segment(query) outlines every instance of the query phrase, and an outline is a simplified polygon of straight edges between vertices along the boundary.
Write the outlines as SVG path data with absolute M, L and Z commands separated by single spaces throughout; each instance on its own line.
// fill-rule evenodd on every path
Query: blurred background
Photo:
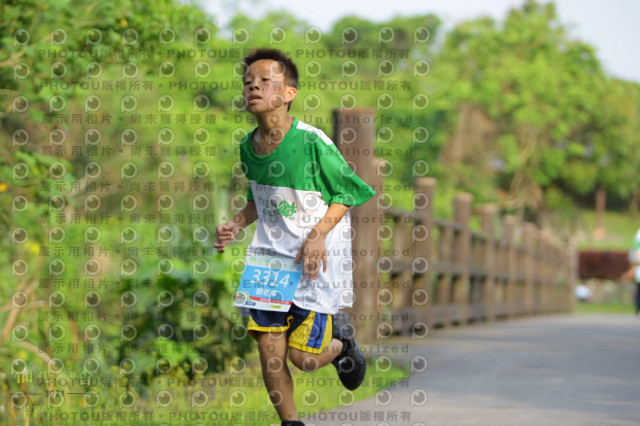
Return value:
M 252 227 L 223 256 L 212 250 L 216 225 L 227 220 L 245 203 L 246 185 L 239 163 L 239 142 L 257 124 L 243 111 L 239 62 L 252 47 L 272 46 L 288 52 L 300 70 L 299 92 L 290 114 L 333 135 L 332 109 L 376 107 L 376 155 L 391 164 L 385 184 L 411 189 L 417 175 L 438 178 L 436 216 L 451 217 L 454 194 L 469 191 L 477 203 L 495 203 L 500 213 L 534 223 L 562 239 L 575 241 L 581 251 L 580 276 L 593 293 L 591 309 L 631 313 L 632 284 L 617 279 L 629 266 L 626 255 L 638 226 L 640 195 L 640 60 L 632 45 L 640 34 L 631 22 L 640 6 L 621 1 L 504 1 L 394 2 L 376 9 L 362 2 L 324 2 L 310 6 L 300 2 L 127 0 L 2 1 L 0 5 L 0 203 L 0 266 L 4 279 L 0 287 L 0 418 L 31 423 L 39 413 L 63 415 L 74 410 L 118 410 L 138 404 L 131 424 L 165 413 L 167 419 L 204 401 L 232 418 L 234 391 L 244 383 L 244 402 L 251 401 L 251 383 L 229 382 L 213 391 L 211 378 L 241 379 L 242 372 L 255 367 L 252 349 L 232 300 Z M 172 384 L 200 380 L 203 394 L 161 394 Z M 390 191 L 394 207 L 412 209 L 412 190 Z M 364 397 L 407 372 L 393 370 L 357 397 Z M 429 164 L 426 171 L 414 168 L 417 159 Z M 250 410 L 271 413 L 263 404 Z

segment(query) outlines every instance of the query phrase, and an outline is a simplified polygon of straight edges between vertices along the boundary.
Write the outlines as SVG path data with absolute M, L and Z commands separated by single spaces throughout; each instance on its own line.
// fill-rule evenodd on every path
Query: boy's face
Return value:
M 263 59 L 254 62 L 249 66 L 243 78 L 243 97 L 245 102 L 247 111 L 255 115 L 259 115 L 271 111 L 282 110 L 286 112 L 288 103 L 292 101 L 295 97 L 297 92 L 295 88 L 287 85 L 285 81 L 284 71 L 278 62 L 268 59 Z

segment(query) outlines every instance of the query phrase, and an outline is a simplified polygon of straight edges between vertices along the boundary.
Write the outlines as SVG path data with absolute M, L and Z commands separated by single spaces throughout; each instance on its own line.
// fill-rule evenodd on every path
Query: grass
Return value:
M 579 249 L 599 250 L 613 250 L 628 251 L 632 243 L 633 238 L 640 225 L 638 218 L 633 218 L 629 213 L 613 212 L 606 212 L 604 218 L 604 226 L 605 232 L 603 236 L 597 239 L 594 233 L 596 225 L 596 219 L 594 210 L 580 210 L 578 222 L 580 230 L 578 240 L 578 245 Z
M 68 425 L 83 420 L 97 426 L 122 425 L 140 426 L 151 424 L 158 424 L 191 426 L 208 424 L 223 425 L 279 425 L 280 421 L 270 401 L 263 383 L 257 355 L 247 357 L 247 363 L 230 367 L 228 372 L 199 376 L 190 381 L 180 368 L 170 377 L 155 378 L 143 394 L 136 394 L 132 397 L 123 396 L 127 390 L 115 381 L 109 386 L 104 385 L 91 389 L 99 395 L 100 402 L 93 409 L 86 406 L 86 400 L 80 395 L 66 395 L 67 403 L 52 411 L 46 408 L 47 402 L 41 404 L 42 411 L 50 413 L 57 411 L 57 418 L 38 418 L 33 412 L 28 416 L 35 425 Z M 374 396 L 379 390 L 390 387 L 410 374 L 408 365 L 390 365 L 380 369 L 369 361 L 365 381 L 354 393 L 341 386 L 335 367 L 329 365 L 313 373 L 304 373 L 291 366 L 294 383 L 294 397 L 298 411 L 302 419 L 311 414 L 351 404 L 356 401 Z M 24 412 L 15 419 L 19 422 L 24 421 Z M 99 418 L 111 412 L 111 418 Z
M 577 302 L 575 308 L 575 312 L 579 314 L 625 314 L 632 315 L 635 309 L 632 303 L 609 302 L 595 303 L 581 303 Z

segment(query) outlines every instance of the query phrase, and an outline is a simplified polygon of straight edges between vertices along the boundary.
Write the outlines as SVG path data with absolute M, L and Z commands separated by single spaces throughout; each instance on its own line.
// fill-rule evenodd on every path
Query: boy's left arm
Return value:
M 634 280 L 637 275 L 637 269 L 640 268 L 640 265 L 632 265 L 629 270 L 626 271 L 620 278 L 620 279 L 625 280 Z
M 309 280 L 317 279 L 321 260 L 323 264 L 323 272 L 327 271 L 327 260 L 325 244 L 325 239 L 327 235 L 346 214 L 350 207 L 339 203 L 332 203 L 323 217 L 313 228 L 300 248 L 295 259 L 297 263 L 301 257 L 303 261 L 303 276 L 308 275 Z

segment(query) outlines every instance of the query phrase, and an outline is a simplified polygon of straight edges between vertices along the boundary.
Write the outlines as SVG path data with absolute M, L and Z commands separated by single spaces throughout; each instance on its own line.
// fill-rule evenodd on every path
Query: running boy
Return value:
M 353 391 L 363 382 L 366 367 L 365 360 L 354 338 L 354 331 L 347 315 L 338 309 L 351 306 L 353 296 L 351 269 L 350 206 L 361 205 L 375 194 L 374 190 L 361 180 L 349 167 L 331 140 L 320 130 L 302 122 L 288 114 L 291 103 L 297 95 L 298 73 L 296 66 L 283 52 L 275 49 L 256 49 L 244 57 L 243 96 L 247 111 L 257 117 L 258 127 L 249 133 L 241 143 L 241 160 L 250 185 L 245 206 L 231 221 L 217 226 L 217 240 L 213 245 L 219 252 L 236 237 L 240 230 L 257 220 L 256 230 L 247 252 L 247 257 L 276 256 L 302 263 L 302 273 L 288 311 L 250 309 L 248 329 L 252 337 L 258 342 L 263 378 L 273 404 L 284 425 L 301 425 L 293 397 L 293 383 L 287 361 L 287 356 L 297 368 L 308 372 L 333 363 L 344 386 Z

